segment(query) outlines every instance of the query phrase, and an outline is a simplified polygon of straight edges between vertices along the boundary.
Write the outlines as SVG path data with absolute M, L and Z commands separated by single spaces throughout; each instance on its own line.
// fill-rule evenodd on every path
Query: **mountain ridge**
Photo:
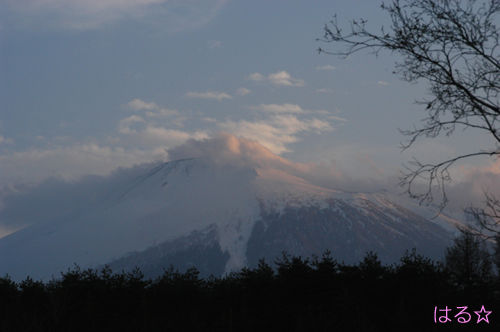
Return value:
M 187 158 L 163 163 L 142 173 L 129 183 L 122 184 L 123 191 L 104 201 L 98 202 L 80 215 L 41 222 L 0 239 L 0 255 L 4 258 L 0 264 L 0 273 L 7 273 L 18 280 L 27 276 L 48 279 L 76 263 L 84 268 L 101 266 L 109 263 L 113 268 L 127 269 L 135 267 L 123 264 L 125 257 L 131 265 L 145 259 L 146 252 L 164 252 L 164 257 L 152 261 L 151 265 L 168 264 L 168 260 L 181 263 L 189 259 L 182 252 L 191 252 L 191 256 L 198 256 L 197 262 L 212 261 L 214 266 L 205 268 L 204 274 L 219 273 L 223 264 L 223 274 L 257 262 L 262 257 L 272 261 L 284 251 L 297 255 L 321 254 L 325 249 L 330 249 L 335 258 L 353 262 L 363 257 L 366 251 L 378 251 L 383 261 L 400 258 L 402 250 L 420 247 L 425 254 L 436 257 L 453 238 L 453 220 L 441 215 L 432 221 L 421 215 L 429 212 L 405 202 L 408 208 L 395 202 L 393 197 L 386 193 L 351 193 L 319 187 L 283 169 L 267 165 L 223 164 L 209 157 L 199 158 Z M 190 267 L 187 263 L 179 268 Z M 144 268 L 154 270 L 154 266 Z

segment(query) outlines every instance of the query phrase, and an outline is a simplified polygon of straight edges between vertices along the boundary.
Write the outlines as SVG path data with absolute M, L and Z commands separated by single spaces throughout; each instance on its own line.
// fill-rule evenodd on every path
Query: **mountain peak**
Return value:
M 153 271 L 172 262 L 187 267 L 189 262 L 213 262 L 204 267 L 204 272 L 218 274 L 257 263 L 259 258 L 266 257 L 272 261 L 284 250 L 296 255 L 320 254 L 328 248 L 338 260 L 354 261 L 370 250 L 380 252 L 379 257 L 388 261 L 401 255 L 403 250 L 418 246 L 435 258 L 443 253 L 444 247 L 453 237 L 451 230 L 453 221 L 443 218 L 438 221 L 429 221 L 425 211 L 410 204 L 406 207 L 388 194 L 350 193 L 323 188 L 312 184 L 288 169 L 267 163 L 241 163 L 240 160 L 225 162 L 209 157 L 180 159 L 161 164 L 148 170 L 143 170 L 133 180 L 120 185 L 124 190 L 84 209 L 82 213 L 73 213 L 60 218 L 40 222 L 0 239 L 0 273 L 9 273 L 16 281 L 28 276 L 47 279 L 77 263 L 84 268 L 110 263 L 112 267 L 122 269 L 133 268 L 133 264 L 145 264 L 144 268 Z

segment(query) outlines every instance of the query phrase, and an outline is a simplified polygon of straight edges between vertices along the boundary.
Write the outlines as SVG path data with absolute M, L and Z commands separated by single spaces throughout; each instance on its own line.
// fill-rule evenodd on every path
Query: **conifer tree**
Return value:
M 478 235 L 473 233 L 470 229 L 465 228 L 460 230 L 462 234 L 454 240 L 454 245 L 446 249 L 445 258 L 445 268 L 450 275 L 452 283 L 460 289 L 469 289 L 476 286 L 482 285 L 490 281 L 492 277 L 492 260 L 484 242 Z

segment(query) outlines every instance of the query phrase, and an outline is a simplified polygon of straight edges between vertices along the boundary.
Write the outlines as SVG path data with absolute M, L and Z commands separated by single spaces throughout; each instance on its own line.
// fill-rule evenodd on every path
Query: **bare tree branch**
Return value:
M 394 0 L 388 5 L 382 4 L 381 8 L 391 16 L 391 24 L 388 30 L 382 26 L 379 33 L 374 33 L 369 30 L 367 20 L 352 20 L 348 31 L 343 31 L 339 24 L 336 15 L 324 29 L 324 36 L 318 41 L 343 45 L 341 49 L 329 50 L 319 48 L 318 52 L 339 56 L 345 58 L 354 53 L 366 50 L 377 57 L 381 51 L 388 51 L 399 54 L 403 59 L 395 63 L 394 73 L 399 75 L 405 80 L 412 83 L 423 80 L 429 84 L 428 91 L 432 99 L 415 102 L 425 107 L 428 116 L 424 118 L 422 127 L 399 131 L 410 139 L 401 146 L 403 150 L 408 149 L 420 137 L 434 138 L 442 134 L 450 137 L 458 127 L 482 131 L 488 134 L 496 144 L 500 144 L 500 32 L 495 21 L 500 11 L 500 0 L 490 0 L 486 3 L 469 0 Z M 411 197 L 419 199 L 421 203 L 429 203 L 434 200 L 433 193 L 440 190 L 442 197 L 441 210 L 448 201 L 444 185 L 451 181 L 449 170 L 457 161 L 475 156 L 493 156 L 500 155 L 500 149 L 489 150 L 461 155 L 436 164 L 424 164 L 415 159 L 407 164 L 399 183 Z M 428 183 L 427 192 L 421 194 L 414 191 L 412 186 L 419 179 L 425 179 Z

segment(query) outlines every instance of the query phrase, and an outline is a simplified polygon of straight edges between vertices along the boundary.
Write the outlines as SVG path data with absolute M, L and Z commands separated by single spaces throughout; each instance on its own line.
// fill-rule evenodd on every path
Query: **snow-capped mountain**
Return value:
M 282 169 L 269 166 L 250 167 L 236 164 L 219 164 L 211 158 L 196 158 L 167 162 L 145 172 L 130 182 L 124 183 L 119 191 L 92 205 L 58 218 L 42 221 L 0 239 L 0 274 L 10 274 L 15 281 L 29 276 L 46 281 L 77 263 L 81 268 L 98 267 L 109 263 L 113 269 L 130 269 L 139 265 L 148 276 L 159 273 L 171 263 L 180 269 L 193 265 L 202 271 L 203 275 L 218 274 L 256 264 L 261 257 L 273 262 L 283 251 L 304 257 L 330 250 L 334 259 L 355 262 L 363 258 L 367 251 L 375 251 L 383 261 L 389 262 L 398 260 L 405 250 L 416 247 L 419 252 L 433 258 L 441 257 L 446 246 L 450 245 L 455 234 L 455 221 L 443 215 L 430 220 L 434 213 L 425 208 L 384 192 L 374 193 L 351 193 L 318 187 Z

